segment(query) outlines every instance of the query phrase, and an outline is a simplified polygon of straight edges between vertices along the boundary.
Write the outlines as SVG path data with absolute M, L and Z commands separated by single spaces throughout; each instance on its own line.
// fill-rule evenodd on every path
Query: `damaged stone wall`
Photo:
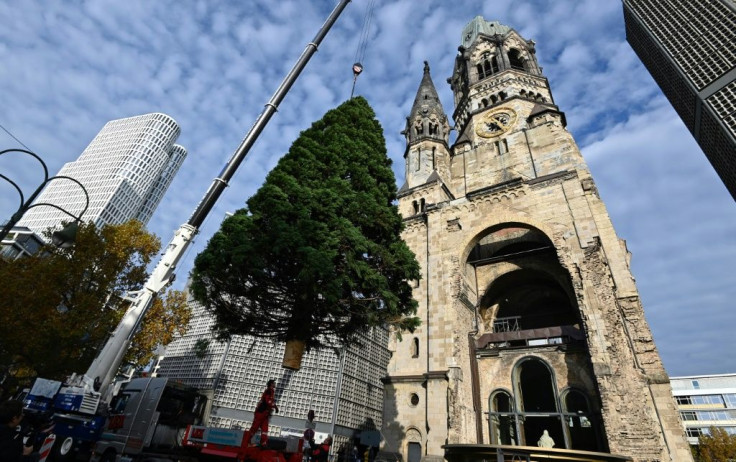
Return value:
M 579 268 L 583 290 L 579 294 L 579 302 L 589 340 L 588 344 L 600 394 L 603 420 L 610 448 L 613 453 L 632 455 L 637 461 L 646 462 L 664 461 L 670 458 L 661 421 L 649 387 L 650 381 L 669 382 L 655 348 L 637 297 L 618 298 L 606 257 L 601 246 L 597 244 L 585 249 L 585 257 Z

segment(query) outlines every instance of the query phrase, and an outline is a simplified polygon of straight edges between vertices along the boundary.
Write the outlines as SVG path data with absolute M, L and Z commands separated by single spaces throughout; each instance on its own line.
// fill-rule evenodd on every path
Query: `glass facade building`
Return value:
M 623 0 L 627 39 L 696 140 L 733 197 L 736 198 L 736 3 L 732 0 Z
M 71 177 L 83 184 L 89 195 L 89 207 L 81 219 L 94 222 L 98 227 L 107 224 L 119 224 L 133 218 L 147 224 L 186 156 L 186 149 L 174 143 L 180 134 L 180 128 L 173 118 L 161 113 L 153 113 L 109 121 L 96 136 L 76 161 L 65 164 L 58 174 Z M 36 203 L 44 202 L 56 205 L 78 216 L 84 210 L 85 197 L 80 187 L 72 181 L 58 179 L 50 182 L 37 199 Z M 50 227 L 58 227 L 62 222 L 71 220 L 68 215 L 51 207 L 37 207 L 29 210 L 18 223 L 40 234 Z

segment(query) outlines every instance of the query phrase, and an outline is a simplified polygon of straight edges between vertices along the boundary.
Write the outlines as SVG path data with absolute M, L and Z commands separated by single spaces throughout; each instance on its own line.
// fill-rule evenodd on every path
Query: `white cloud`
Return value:
M 377 2 L 357 91 L 371 102 L 383 127 L 398 183 L 403 182 L 404 123 L 422 76 L 422 61 L 429 60 L 433 79 L 448 115 L 453 112 L 452 97 L 445 79 L 450 76 L 462 28 L 477 14 L 510 25 L 537 43 L 537 56 L 551 85 L 556 102 L 567 115 L 570 129 L 582 147 L 619 235 L 627 240 L 633 254 L 632 267 L 660 351 L 669 370 L 673 374 L 734 372 L 736 360 L 708 353 L 733 350 L 730 314 L 736 285 L 729 266 L 736 256 L 733 238 L 736 227 L 733 201 L 694 142 L 626 43 L 620 2 L 512 0 L 451 2 L 432 0 L 420 2 Z M 0 122 L 45 159 L 52 174 L 77 157 L 107 120 L 155 111 L 171 114 L 183 128 L 179 141 L 190 154 L 148 227 L 166 241 L 188 217 L 288 71 L 336 2 L 271 1 L 223 2 L 161 0 L 156 2 L 92 0 L 75 7 L 36 0 L 0 4 L 4 25 L 0 32 Z M 290 92 L 205 223 L 193 249 L 180 265 L 179 284 L 183 284 L 194 256 L 216 230 L 225 212 L 241 208 L 300 131 L 350 95 L 352 67 L 366 5 L 352 1 Z M 25 186 L 34 184 L 34 167 L 20 161 L 0 158 L 0 172 L 10 172 Z M 8 217 L 16 205 L 13 191 L 0 184 L 0 217 Z M 702 328 L 699 344 L 682 335 L 695 324 Z M 0 131 L 0 150 L 19 145 Z

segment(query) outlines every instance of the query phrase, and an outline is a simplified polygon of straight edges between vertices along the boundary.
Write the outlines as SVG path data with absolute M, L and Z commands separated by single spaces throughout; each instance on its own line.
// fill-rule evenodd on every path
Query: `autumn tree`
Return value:
M 414 255 L 400 237 L 403 223 L 396 206 L 396 186 L 381 127 L 367 101 L 359 97 L 350 100 L 328 113 L 300 135 L 244 209 L 227 218 L 202 253 L 197 256 L 192 276 L 192 294 L 214 314 L 216 332 L 220 339 L 243 334 L 270 338 L 293 345 L 299 350 L 354 343 L 356 334 L 370 327 L 390 323 L 402 329 L 413 329 L 420 321 L 414 316 L 416 305 L 409 282 L 420 278 L 419 266 Z M 286 366 L 298 369 L 298 363 Z
M 708 434 L 701 434 L 698 438 L 698 445 L 695 451 L 695 457 L 698 462 L 727 462 L 736 460 L 736 435 L 729 434 L 723 428 L 715 427 L 710 427 Z
M 75 245 L 67 249 L 47 246 L 34 256 L 10 261 L 0 260 L 0 277 L 3 287 L 0 299 L 0 365 L 5 375 L 22 382 L 37 376 L 60 379 L 73 372 L 85 372 L 98 350 L 118 323 L 128 305 L 123 296 L 129 291 L 140 289 L 147 278 L 147 266 L 160 247 L 160 242 L 136 220 L 119 225 L 107 225 L 98 230 L 93 224 L 80 225 Z M 148 361 L 157 341 L 165 341 L 188 320 L 188 308 L 181 293 L 172 292 L 155 303 L 136 338 L 138 343 L 130 352 L 130 359 L 138 364 Z

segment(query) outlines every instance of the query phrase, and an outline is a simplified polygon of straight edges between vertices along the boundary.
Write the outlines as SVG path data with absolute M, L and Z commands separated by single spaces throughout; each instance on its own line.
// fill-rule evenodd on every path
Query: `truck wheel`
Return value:
M 72 459 L 74 452 L 74 439 L 71 437 L 67 437 L 62 440 L 57 441 L 54 447 L 54 460 L 60 462 L 64 462 Z
M 100 459 L 100 462 L 115 462 L 116 458 L 116 454 L 114 450 L 109 450 L 104 453 Z

